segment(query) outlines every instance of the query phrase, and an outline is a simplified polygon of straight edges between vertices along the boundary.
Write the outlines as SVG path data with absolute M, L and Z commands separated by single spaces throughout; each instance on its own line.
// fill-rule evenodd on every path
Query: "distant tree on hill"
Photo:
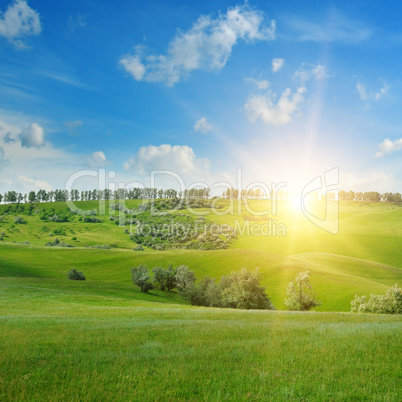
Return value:
M 194 271 L 191 271 L 187 266 L 183 265 L 177 267 L 175 275 L 176 285 L 176 286 L 179 291 L 183 291 L 190 286 L 194 284 L 196 280 Z
M 145 266 L 141 264 L 137 267 L 131 269 L 132 275 L 132 279 L 134 283 L 135 284 L 140 287 L 141 292 L 147 293 L 150 290 L 154 288 L 154 287 L 151 281 L 150 275 L 149 275 L 147 266 Z

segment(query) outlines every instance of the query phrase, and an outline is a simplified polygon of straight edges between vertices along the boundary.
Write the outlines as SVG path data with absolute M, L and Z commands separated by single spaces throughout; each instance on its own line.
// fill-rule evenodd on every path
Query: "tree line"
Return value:
M 129 189 L 123 188 L 115 190 L 108 189 L 100 190 L 97 189 L 81 191 L 74 189 L 70 191 L 58 189 L 53 191 L 48 191 L 41 189 L 36 192 L 31 190 L 28 194 L 24 194 L 14 191 L 7 191 L 4 195 L 0 193 L 0 202 L 9 203 L 23 203 L 46 202 L 75 201 L 116 200 L 141 199 L 163 199 L 190 198 L 209 199 L 212 191 L 208 188 L 191 189 L 180 192 L 174 189 L 140 188 L 135 188 Z
M 393 193 L 391 192 L 381 193 L 373 191 L 367 192 L 358 192 L 341 190 L 339 193 L 339 200 L 361 201 L 378 202 L 384 201 L 382 202 L 394 202 L 392 203 L 402 202 L 402 197 L 400 193 Z
M 187 198 L 210 199 L 211 195 L 211 188 L 195 188 L 186 190 L 179 192 L 174 189 L 140 188 L 135 188 L 129 189 L 123 188 L 115 190 L 107 189 L 101 190 L 97 189 L 81 191 L 74 189 L 70 191 L 59 189 L 48 191 L 41 189 L 37 192 L 33 191 L 24 194 L 14 191 L 8 191 L 3 194 L 0 193 L 0 202 L 9 203 L 23 203 L 73 201 L 119 200 L 138 199 L 164 199 Z M 386 192 L 382 193 L 376 191 L 364 192 L 360 192 L 339 190 L 339 200 L 378 202 L 388 202 L 395 203 L 402 202 L 402 197 L 401 193 Z M 263 192 L 260 188 L 246 190 L 245 188 L 241 190 L 231 187 L 223 192 L 222 197 L 226 199 L 271 199 L 275 198 L 283 200 L 289 199 L 290 195 L 288 192 L 280 190 L 276 192 L 272 189 L 269 193 Z M 311 194 L 314 199 L 319 199 L 319 192 Z M 334 194 L 330 194 L 330 198 L 335 199 Z

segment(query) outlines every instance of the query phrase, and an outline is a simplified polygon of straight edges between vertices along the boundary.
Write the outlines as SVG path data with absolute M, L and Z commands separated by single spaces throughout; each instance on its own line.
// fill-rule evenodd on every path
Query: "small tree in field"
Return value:
M 317 301 L 314 293 L 312 292 L 312 288 L 310 282 L 310 271 L 301 272 L 296 276 L 295 280 L 289 283 L 284 303 L 288 308 L 288 310 L 295 311 L 308 311 L 313 308 L 322 304 Z
M 253 270 L 249 270 L 243 267 L 240 271 L 231 273 L 230 275 L 222 277 L 220 285 L 223 300 L 222 302 L 223 306 L 232 308 L 245 309 L 274 309 L 274 306 L 265 291 L 265 287 L 261 286 L 259 282 L 260 278 L 258 269 Z
M 188 267 L 184 265 L 180 265 L 180 266 L 176 268 L 175 277 L 176 285 L 178 292 L 182 292 L 187 288 L 191 286 L 195 283 L 196 280 L 194 271 L 191 271 Z
M 149 275 L 147 266 L 145 266 L 141 264 L 137 267 L 131 269 L 132 275 L 132 279 L 134 283 L 135 284 L 140 287 L 141 292 L 145 293 L 154 288 L 154 287 L 151 281 L 150 275 Z
M 73 280 L 86 280 L 86 278 L 83 273 L 78 271 L 74 268 L 72 268 L 68 273 L 67 275 L 68 279 Z

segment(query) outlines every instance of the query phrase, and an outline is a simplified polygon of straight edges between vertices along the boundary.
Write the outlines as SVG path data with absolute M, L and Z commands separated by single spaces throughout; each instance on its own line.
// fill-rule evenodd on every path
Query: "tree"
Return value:
M 182 265 L 178 267 L 177 267 L 175 275 L 176 286 L 178 290 L 182 292 L 183 291 L 188 287 L 194 284 L 196 279 L 194 271 L 189 270 L 188 266 Z
M 222 293 L 220 288 L 215 282 L 215 280 L 205 276 L 203 280 L 197 283 L 195 283 L 189 286 L 182 291 L 182 296 L 187 300 L 193 305 L 197 306 L 216 307 L 222 307 Z
M 302 272 L 297 274 L 295 280 L 289 283 L 284 304 L 292 311 L 309 311 L 310 309 L 320 305 L 320 303 L 316 299 L 315 294 L 312 292 L 312 288 L 310 282 L 310 271 Z
M 253 271 L 243 267 L 239 272 L 233 272 L 228 276 L 223 276 L 220 285 L 222 290 L 223 304 L 225 306 L 233 308 L 246 309 L 275 309 L 269 297 L 265 292 L 265 287 L 261 286 L 259 282 L 260 278 L 258 268 Z
M 28 196 L 28 200 L 31 204 L 32 203 L 36 201 L 36 195 L 35 191 L 30 191 Z
M 0 194 L 0 204 L 2 202 L 3 196 L 4 195 Z
M 154 288 L 149 275 L 147 266 L 145 266 L 141 264 L 137 267 L 131 269 L 132 275 L 132 279 L 134 283 L 135 284 L 140 287 L 141 292 L 147 293 L 150 290 Z

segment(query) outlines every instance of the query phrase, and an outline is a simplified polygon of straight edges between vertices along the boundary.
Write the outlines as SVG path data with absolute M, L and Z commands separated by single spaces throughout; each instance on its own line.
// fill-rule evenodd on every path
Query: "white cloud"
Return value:
M 308 63 L 303 63 L 299 69 L 294 73 L 293 78 L 297 80 L 303 84 L 310 80 L 310 79 L 314 78 L 317 80 L 323 79 L 328 77 L 328 74 L 327 67 L 322 65 L 312 65 Z
M 22 131 L 18 136 L 21 142 L 22 147 L 26 147 L 29 148 L 34 147 L 38 148 L 44 145 L 44 131 L 42 127 L 36 123 L 32 123 L 28 129 Z
M 105 154 L 101 151 L 97 151 L 88 156 L 88 162 L 89 166 L 96 168 L 106 167 L 109 163 L 106 158 Z
M 266 24 L 263 13 L 252 9 L 247 5 L 229 8 L 225 14 L 220 14 L 215 20 L 209 16 L 202 16 L 193 24 L 192 28 L 185 32 L 179 31 L 169 44 L 166 55 L 148 55 L 142 46 L 135 47 L 132 53 L 126 55 L 120 60 L 120 64 L 138 81 L 144 80 L 148 82 L 164 82 L 171 87 L 193 71 L 198 70 L 210 71 L 222 69 L 230 57 L 233 48 L 240 39 L 248 42 L 256 40 L 273 40 L 275 36 L 275 21 L 273 20 Z
M 327 42 L 325 43 L 338 42 L 352 44 L 356 44 L 368 39 L 372 36 L 373 30 L 362 23 L 358 21 L 349 19 L 347 16 L 341 14 L 335 10 L 332 10 L 327 18 L 322 19 L 318 22 L 316 22 L 311 19 L 307 20 L 296 16 L 288 17 L 285 23 L 293 32 L 292 38 L 302 41 Z
M 274 58 L 272 61 L 272 72 L 275 73 L 279 71 L 283 67 L 285 60 L 282 58 Z
M 356 85 L 356 89 L 361 99 L 362 100 L 366 101 L 373 100 L 377 101 L 379 100 L 387 94 L 389 90 L 389 86 L 385 83 L 384 83 L 382 88 L 377 92 L 368 92 L 365 84 L 360 83 L 359 81 Z
M 186 145 L 174 145 L 165 144 L 158 146 L 154 146 L 150 145 L 141 147 L 135 156 L 128 161 L 124 165 L 127 170 L 135 169 L 140 174 L 146 174 L 153 170 L 170 170 L 180 174 L 181 173 L 187 173 L 198 172 L 209 169 L 209 161 L 206 159 L 197 158 L 192 148 Z
M 299 87 L 291 98 L 291 90 L 288 88 L 284 91 L 276 104 L 274 103 L 275 95 L 269 92 L 265 95 L 255 95 L 250 98 L 244 106 L 250 122 L 255 122 L 258 118 L 265 123 L 277 126 L 285 125 L 291 121 L 293 113 L 297 110 L 297 106 L 304 101 L 303 94 L 307 92 L 306 87 Z
M 26 189 L 30 191 L 36 191 L 40 189 L 43 189 L 47 191 L 51 191 L 52 190 L 52 186 L 45 180 L 38 180 L 26 177 L 27 176 L 22 175 L 18 177 L 19 181 L 23 184 Z
M 7 11 L 0 16 L 0 36 L 4 36 L 14 43 L 17 48 L 23 48 L 27 47 L 23 41 L 21 40 L 24 36 L 37 35 L 41 32 L 41 25 L 39 15 L 36 11 L 29 7 L 26 1 L 22 0 L 16 0 L 8 6 Z
M 348 191 L 350 190 L 355 191 L 376 191 L 381 192 L 398 191 L 398 190 L 402 184 L 400 180 L 396 179 L 394 175 L 390 173 L 382 172 L 377 172 L 359 172 L 340 174 L 340 187 Z
M 208 123 L 207 119 L 204 117 L 203 117 L 197 121 L 194 126 L 194 130 L 197 132 L 201 132 L 202 134 L 206 134 L 210 131 L 214 129 L 214 127 Z
M 388 138 L 378 145 L 379 151 L 375 154 L 375 158 L 379 158 L 382 157 L 387 154 L 391 153 L 395 151 L 402 150 L 402 138 L 393 141 Z
M 270 84 L 267 80 L 259 80 L 252 78 L 246 78 L 245 81 L 249 82 L 256 86 L 258 90 L 264 90 L 268 88 Z

